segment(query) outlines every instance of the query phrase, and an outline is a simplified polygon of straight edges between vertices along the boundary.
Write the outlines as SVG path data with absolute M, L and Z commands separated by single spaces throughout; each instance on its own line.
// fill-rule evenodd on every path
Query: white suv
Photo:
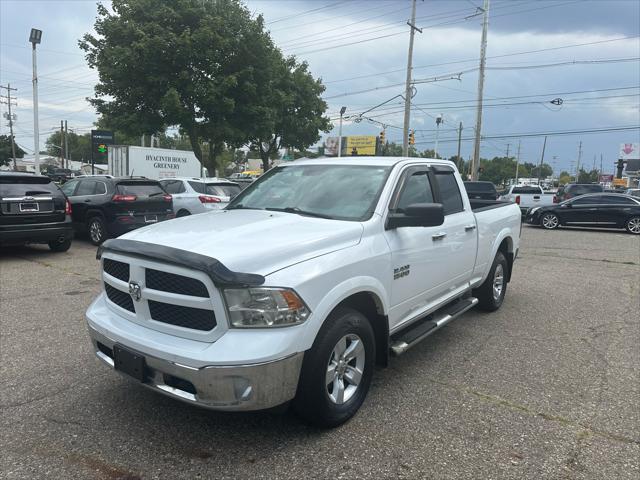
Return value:
M 201 213 L 214 210 L 222 210 L 241 190 L 240 186 L 236 183 L 222 179 L 214 178 L 193 178 L 173 178 L 160 180 L 160 183 L 167 193 L 171 194 L 173 198 L 174 211 L 178 217 Z

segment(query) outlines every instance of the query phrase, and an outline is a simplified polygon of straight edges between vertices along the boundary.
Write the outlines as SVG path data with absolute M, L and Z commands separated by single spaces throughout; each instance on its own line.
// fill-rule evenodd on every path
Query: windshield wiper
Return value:
M 269 207 L 264 210 L 273 211 L 278 211 L 297 214 L 304 216 L 308 216 L 312 217 L 328 219 L 334 219 L 332 216 L 324 214 L 313 212 L 302 210 L 296 207 L 273 208 Z

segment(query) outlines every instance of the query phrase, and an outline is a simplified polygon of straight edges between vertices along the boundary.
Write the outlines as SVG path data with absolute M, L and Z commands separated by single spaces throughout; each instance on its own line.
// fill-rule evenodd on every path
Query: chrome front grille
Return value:
M 104 286 L 109 305 L 116 309 L 117 313 L 131 321 L 147 327 L 182 337 L 206 341 L 213 341 L 221 335 L 226 327 L 221 325 L 217 318 L 224 318 L 224 307 L 220 294 L 206 274 L 180 266 L 166 265 L 150 260 L 128 257 L 117 254 L 103 255 L 102 261 Z

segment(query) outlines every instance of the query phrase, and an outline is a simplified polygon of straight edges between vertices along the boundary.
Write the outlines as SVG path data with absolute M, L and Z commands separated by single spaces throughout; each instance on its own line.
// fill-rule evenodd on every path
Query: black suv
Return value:
M 574 183 L 565 185 L 559 188 L 553 199 L 553 203 L 560 203 L 571 198 L 590 193 L 601 193 L 605 190 L 602 185 L 593 183 L 589 184 L 580 184 Z
M 109 237 L 114 237 L 143 226 L 169 219 L 174 218 L 172 197 L 164 191 L 158 181 L 137 177 L 85 176 L 68 181 L 61 187 L 71 202 L 73 213 L 73 225 L 77 232 L 87 232 L 90 240 L 95 245 L 99 245 Z
M 19 173 L 0 172 L 0 245 L 11 245 L 31 243 L 47 243 L 52 251 L 61 252 L 66 251 L 70 248 L 73 236 L 73 232 L 71 220 L 71 205 L 61 190 L 49 177 L 31 174 Z

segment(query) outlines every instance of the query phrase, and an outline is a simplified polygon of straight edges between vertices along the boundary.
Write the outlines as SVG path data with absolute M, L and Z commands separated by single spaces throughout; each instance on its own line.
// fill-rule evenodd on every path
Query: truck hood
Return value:
M 291 265 L 358 244 L 364 228 L 360 223 L 308 217 L 290 213 L 239 209 L 198 214 L 152 225 L 128 233 L 118 238 L 128 239 L 176 248 L 208 256 L 219 260 L 229 269 L 238 272 L 266 275 Z

